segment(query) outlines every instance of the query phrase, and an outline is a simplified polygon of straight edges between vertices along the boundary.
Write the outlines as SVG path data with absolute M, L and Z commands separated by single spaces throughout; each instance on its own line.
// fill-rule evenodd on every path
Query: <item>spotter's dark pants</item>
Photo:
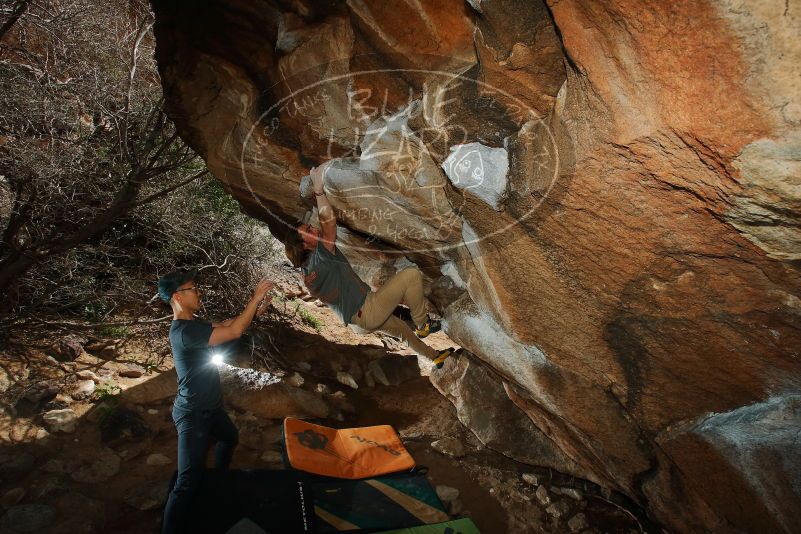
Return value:
M 229 467 L 234 450 L 238 442 L 238 431 L 223 408 L 212 410 L 199 410 L 187 411 L 173 408 L 173 418 L 178 434 L 178 475 L 175 485 L 168 498 L 165 509 L 161 534 L 173 534 L 179 532 L 186 516 L 192 495 L 199 485 L 205 464 L 209 438 L 214 438 L 217 442 L 215 449 L 215 468 L 225 469 Z

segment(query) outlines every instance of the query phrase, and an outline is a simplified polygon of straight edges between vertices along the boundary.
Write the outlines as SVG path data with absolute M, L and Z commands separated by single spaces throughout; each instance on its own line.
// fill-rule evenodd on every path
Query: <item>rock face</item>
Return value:
M 505 392 L 502 384 L 491 376 L 485 368 L 472 362 L 467 356 L 455 357 L 450 358 L 442 370 L 431 375 L 434 386 L 455 405 L 459 420 L 472 431 L 483 444 L 520 462 L 550 467 L 564 473 L 576 474 L 587 478 L 587 474 L 558 448 L 521 410 L 517 409 Z
M 256 373 L 263 375 L 260 379 L 250 376 L 247 370 L 229 368 L 221 370 L 221 380 L 226 401 L 231 406 L 243 412 L 250 412 L 258 417 L 266 419 L 281 418 L 289 416 L 326 418 L 329 414 L 329 407 L 323 399 L 311 392 L 280 382 L 280 378 L 264 373 Z
M 446 332 L 491 369 L 505 395 L 473 396 L 470 410 L 496 414 L 511 401 L 579 474 L 629 495 L 672 531 L 800 531 L 799 444 L 791 430 L 801 423 L 797 400 L 801 385 L 801 179 L 801 44 L 801 11 L 792 3 L 770 7 L 755 0 L 690 2 L 570 0 L 449 0 L 408 3 L 350 0 L 342 3 L 154 0 L 158 60 L 168 103 L 181 135 L 204 156 L 211 170 L 249 213 L 266 221 L 280 239 L 308 207 L 308 166 L 336 157 L 325 178 L 340 224 L 340 247 L 372 286 L 411 262 L 427 274 L 433 303 L 445 317 Z

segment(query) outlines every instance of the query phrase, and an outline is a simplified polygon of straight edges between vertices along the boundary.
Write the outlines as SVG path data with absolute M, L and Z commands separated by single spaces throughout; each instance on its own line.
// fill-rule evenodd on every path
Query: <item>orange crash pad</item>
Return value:
M 394 429 L 388 425 L 384 425 L 360 428 L 336 429 L 313 424 L 294 418 L 285 418 L 284 423 L 284 435 L 287 457 L 291 466 L 298 470 L 325 476 L 350 479 L 359 479 L 397 472 L 410 470 L 415 467 L 415 462 L 403 445 Z

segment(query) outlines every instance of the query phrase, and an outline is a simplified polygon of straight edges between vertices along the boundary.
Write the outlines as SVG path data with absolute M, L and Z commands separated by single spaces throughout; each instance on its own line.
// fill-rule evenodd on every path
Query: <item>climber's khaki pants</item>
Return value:
M 403 270 L 395 275 L 376 291 L 368 294 L 362 307 L 351 319 L 351 327 L 358 332 L 371 332 L 377 330 L 402 340 L 416 353 L 433 360 L 439 353 L 420 340 L 404 321 L 393 315 L 393 311 L 402 302 L 408 306 L 414 323 L 419 326 L 424 324 L 427 319 L 423 289 L 423 282 L 422 275 L 418 269 L 411 267 Z

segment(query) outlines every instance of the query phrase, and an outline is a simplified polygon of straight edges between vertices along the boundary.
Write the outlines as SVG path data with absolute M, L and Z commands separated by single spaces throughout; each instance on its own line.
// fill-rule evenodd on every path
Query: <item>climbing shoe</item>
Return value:
M 415 332 L 418 338 L 422 339 L 428 336 L 429 334 L 437 332 L 441 330 L 441 322 L 437 320 L 431 320 L 429 317 L 426 322 L 422 327 L 418 328 Z
M 444 361 L 449 357 L 453 355 L 457 352 L 453 347 L 440 351 L 439 352 L 437 358 L 433 360 L 433 364 L 437 369 L 441 369 L 444 365 Z

